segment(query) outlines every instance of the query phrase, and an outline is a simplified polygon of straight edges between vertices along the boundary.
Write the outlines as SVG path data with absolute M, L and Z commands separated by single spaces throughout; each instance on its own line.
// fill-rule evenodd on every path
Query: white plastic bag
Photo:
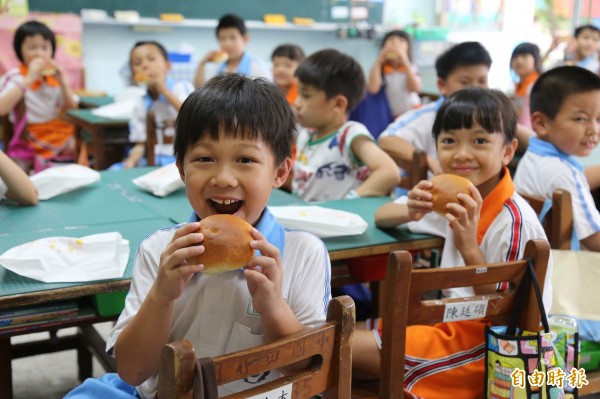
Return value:
M 184 187 L 183 181 L 182 181 L 175 163 L 172 163 L 133 179 L 132 182 L 139 187 L 157 196 L 162 197 L 166 196 Z
M 37 190 L 39 200 L 46 200 L 61 194 L 72 191 L 77 189 L 94 183 L 100 181 L 101 177 L 100 173 L 90 168 L 76 164 L 69 164 L 64 166 L 55 166 L 42 171 L 30 177 L 30 179 Z
M 66 237 L 49 237 L 29 242 L 10 249 L 0 256 L 0 264 L 13 272 L 23 276 L 48 283 L 61 282 L 82 282 L 118 278 L 122 277 L 128 262 L 130 250 L 128 240 L 123 239 L 119 232 L 112 232 L 85 236 L 80 238 Z
M 364 233 L 368 227 L 368 223 L 358 215 L 353 213 L 317 206 L 270 206 L 269 209 L 276 219 L 285 227 L 310 232 L 322 238 L 352 235 L 358 235 Z

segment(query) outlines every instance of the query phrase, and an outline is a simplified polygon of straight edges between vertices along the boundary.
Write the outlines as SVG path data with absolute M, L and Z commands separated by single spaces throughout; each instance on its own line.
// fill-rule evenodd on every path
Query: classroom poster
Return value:
M 35 19 L 46 24 L 56 35 L 57 46 L 55 55 L 55 59 L 64 69 L 71 87 L 75 90 L 83 88 L 83 76 L 82 72 L 83 68 L 81 47 L 82 27 L 82 23 L 80 17 L 75 14 L 63 14 L 31 13 L 24 17 L 20 17 L 8 15 L 0 15 L 0 55 L 0 75 L 12 68 L 19 65 L 19 61 L 13 49 L 13 43 L 14 33 L 20 24 L 26 21 Z

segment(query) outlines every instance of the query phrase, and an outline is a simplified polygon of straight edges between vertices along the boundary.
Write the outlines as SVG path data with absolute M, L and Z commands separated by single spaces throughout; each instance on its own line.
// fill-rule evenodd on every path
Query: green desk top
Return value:
M 84 96 L 80 96 L 80 104 L 84 106 L 86 106 L 90 108 L 95 107 L 99 107 L 105 105 L 110 104 L 114 102 L 114 98 L 111 96 L 96 96 L 92 97 Z
M 86 227 L 75 230 L 62 232 L 59 236 L 80 237 L 88 235 L 108 232 L 119 231 L 123 237 L 129 240 L 130 250 L 129 262 L 122 279 L 127 279 L 131 278 L 133 266 L 133 260 L 140 242 L 147 236 L 154 231 L 171 223 L 166 219 L 158 218 L 154 219 L 124 223 L 106 224 Z M 21 276 L 10 271 L 0 266 L 0 297 L 4 296 L 56 289 L 77 286 L 101 283 L 104 281 L 76 283 L 46 283 Z M 46 232 L 21 232 L 8 235 L 4 237 L 0 240 L 0 254 L 12 247 L 34 240 L 58 234 L 49 234 Z
M 67 115 L 76 119 L 78 119 L 91 124 L 102 125 L 118 126 L 122 126 L 126 127 L 128 125 L 129 119 L 114 119 L 97 116 L 92 113 L 93 109 L 70 109 L 66 111 Z

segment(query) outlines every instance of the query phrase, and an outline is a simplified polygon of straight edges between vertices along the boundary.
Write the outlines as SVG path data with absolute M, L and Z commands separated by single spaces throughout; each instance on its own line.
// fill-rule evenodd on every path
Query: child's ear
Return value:
M 541 112 L 537 111 L 531 115 L 531 124 L 533 129 L 538 136 L 542 137 L 548 135 L 547 126 L 549 121 L 550 121 L 548 117 Z
M 182 163 L 178 160 L 176 160 L 176 165 L 179 172 L 179 174 L 181 179 L 185 184 L 185 172 Z
M 507 166 L 513 158 L 515 153 L 518 146 L 518 140 L 515 138 L 509 143 L 504 146 L 502 154 L 502 161 L 504 166 Z
M 172 65 L 171 61 L 167 61 L 166 64 L 167 66 L 166 70 L 168 73 L 171 69 Z
M 444 80 L 445 79 L 439 78 L 437 80 L 437 85 L 440 95 L 445 96 L 446 94 L 446 81 Z
M 292 159 L 288 157 L 277 167 L 275 178 L 272 187 L 277 188 L 281 187 L 285 182 L 287 178 L 291 171 L 292 163 Z
M 335 107 L 338 108 L 344 113 L 348 112 L 347 110 L 348 102 L 347 98 L 345 96 L 341 95 L 337 95 L 334 99 L 335 103 Z
M 244 44 L 246 44 L 247 45 L 250 39 L 250 37 L 248 33 L 247 33 L 242 36 L 243 38 Z

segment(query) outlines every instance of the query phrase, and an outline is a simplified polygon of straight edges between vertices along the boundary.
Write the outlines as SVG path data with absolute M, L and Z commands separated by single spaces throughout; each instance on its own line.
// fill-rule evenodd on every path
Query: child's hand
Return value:
M 53 76 L 60 82 L 66 84 L 67 84 L 66 75 L 62 66 L 57 63 L 56 60 L 52 59 L 47 64 L 47 65 L 51 65 L 56 71 L 56 72 Z
M 160 257 L 160 263 L 156 280 L 153 289 L 158 298 L 166 303 L 170 303 L 179 297 L 182 293 L 185 286 L 194 274 L 203 270 L 204 266 L 200 264 L 188 264 L 187 259 L 203 253 L 206 248 L 202 245 L 197 245 L 202 242 L 204 238 L 203 234 L 197 232 L 200 227 L 199 222 L 193 222 L 185 225 L 178 229 Z
M 262 255 L 254 258 L 249 262 L 244 274 L 247 280 L 248 288 L 253 299 L 253 306 L 262 316 L 276 314 L 285 304 L 282 293 L 283 268 L 278 248 L 267 241 L 259 231 L 253 228 L 252 235 L 255 240 L 251 242 L 250 246 L 254 249 L 258 249 Z
M 479 246 L 477 242 L 477 229 L 483 200 L 477 188 L 471 183 L 470 188 L 471 196 L 464 194 L 458 194 L 459 203 L 450 203 L 446 206 L 449 212 L 445 215 L 454 234 L 455 245 L 464 258 L 466 253 L 470 251 L 479 250 Z
M 438 175 L 443 173 L 439 160 L 429 155 L 427 155 L 427 160 L 428 168 L 434 175 Z
M 407 204 L 409 217 L 414 221 L 419 220 L 432 211 L 433 204 L 432 201 L 433 196 L 430 191 L 434 184 L 427 180 L 422 180 L 408 192 L 408 200 Z
M 36 57 L 28 64 L 27 68 L 28 72 L 26 77 L 24 79 L 24 84 L 28 86 L 29 85 L 37 80 L 40 76 L 40 72 L 42 68 L 47 64 L 42 57 Z

